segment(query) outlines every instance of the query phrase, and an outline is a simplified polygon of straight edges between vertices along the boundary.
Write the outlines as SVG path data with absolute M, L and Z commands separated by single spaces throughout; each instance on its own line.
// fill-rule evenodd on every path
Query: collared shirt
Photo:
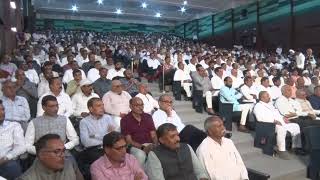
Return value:
M 37 117 L 43 115 L 44 111 L 42 107 L 41 101 L 42 103 L 42 98 L 48 95 L 52 95 L 56 97 L 58 102 L 59 107 L 58 114 L 61 115 L 68 117 L 73 113 L 72 104 L 72 102 L 70 98 L 67 94 L 63 92 L 63 89 L 58 96 L 56 96 L 50 91 L 44 94 L 39 98 L 37 106 Z
M 13 101 L 5 96 L 3 96 L 2 98 L 4 109 L 5 107 L 5 117 L 7 120 L 14 121 L 22 121 L 27 122 L 28 120 L 29 122 L 30 116 L 31 118 L 29 105 L 27 101 L 24 97 L 19 96 L 15 96 L 15 98 Z
M 72 100 L 73 115 L 79 117 L 81 116 L 81 113 L 86 112 L 88 113 L 89 111 L 87 106 L 87 102 L 92 98 L 95 97 L 99 98 L 99 97 L 96 93 L 92 93 L 88 96 L 84 95 L 82 91 L 79 92 L 73 95 Z
M 114 68 L 108 70 L 107 79 L 113 80 L 112 79 L 117 76 L 122 77 L 124 77 L 124 74 L 123 74 L 125 70 L 126 69 L 122 68 L 118 71 Z
M 38 86 L 38 97 L 40 97 L 47 92 L 51 91 L 50 90 L 49 86 L 49 82 L 45 79 L 44 79 L 42 80 L 41 80 Z
M 247 102 L 251 102 L 255 103 L 256 102 L 256 98 L 255 100 L 253 96 L 254 95 L 258 96 L 257 87 L 256 89 L 255 85 L 253 85 L 250 87 L 245 84 L 240 88 L 240 91 L 242 94 L 246 99 L 242 101 Z
M 35 122 L 31 121 L 30 122 L 28 125 L 25 135 L 25 140 L 27 152 L 31 154 L 36 154 L 36 149 L 34 145 L 36 136 L 35 128 L 34 123 Z M 68 140 L 69 141 L 64 144 L 65 148 L 69 150 L 73 148 L 77 145 L 79 144 L 79 138 L 69 118 L 67 118 L 66 127 L 66 136 Z M 45 115 L 43 118 L 50 118 L 50 120 L 54 121 L 55 119 L 56 118 L 60 116 L 54 117 L 50 117 Z M 50 133 L 49 131 L 48 133 Z
M 23 131 L 19 123 L 4 120 L 4 121 L 0 126 L 0 159 L 5 157 L 9 160 L 15 159 L 17 157 L 22 154 L 26 151 L 26 147 L 25 145 Z
M 221 145 L 215 141 L 211 137 L 207 137 L 201 143 L 197 150 L 197 154 L 201 163 L 206 169 L 211 179 L 222 180 L 238 180 L 249 179 L 247 170 L 238 151 L 235 146 L 232 140 L 222 137 Z
M 93 88 L 95 93 L 96 93 L 102 98 L 104 94 L 108 92 L 110 89 L 111 91 L 111 82 L 113 82 L 109 79 L 100 78 L 96 80 L 93 84 Z
M 152 116 L 146 113 L 141 114 L 141 121 L 136 120 L 134 116 L 133 117 L 132 112 L 131 112 L 121 119 L 121 133 L 126 136 L 126 135 L 130 135 L 133 141 L 134 141 L 141 144 L 148 143 L 152 143 L 151 132 L 156 130 L 154 124 L 152 117 Z
M 182 122 L 180 118 L 174 110 L 172 110 L 171 117 L 168 116 L 166 112 L 160 109 L 159 109 L 155 112 L 154 113 L 152 117 L 156 128 L 156 129 L 161 125 L 165 123 L 171 123 L 175 125 L 176 126 L 179 133 L 183 130 L 185 126 Z
M 240 99 L 242 96 L 242 94 L 238 92 L 233 88 L 230 88 L 226 86 L 223 86 L 220 90 L 220 101 L 223 103 L 229 103 L 233 104 L 233 111 L 240 111 L 240 109 L 238 99 Z
M 82 67 L 83 63 L 85 63 L 89 61 L 88 56 L 84 59 L 83 56 L 82 57 L 80 53 L 79 55 L 77 55 L 75 59 L 76 59 L 77 62 L 79 67 Z
M 296 98 L 295 101 L 296 101 L 300 104 L 302 112 L 306 112 L 306 113 L 315 115 L 315 112 L 311 105 L 309 101 L 305 99 Z
M 233 81 L 232 86 L 234 88 L 239 88 L 241 84 L 242 85 L 244 82 L 243 80 L 239 75 L 236 77 L 232 75 L 229 77 L 231 77 Z
M 220 88 L 224 86 L 224 82 L 222 78 L 221 78 L 215 74 L 214 73 L 212 79 L 211 77 L 211 82 L 213 89 L 217 90 L 217 92 L 216 90 L 213 96 L 218 96 L 218 95 L 220 91 L 219 90 L 222 89 Z
M 86 147 L 90 147 L 100 145 L 102 145 L 103 138 L 108 132 L 109 134 L 109 127 L 116 127 L 116 126 L 111 116 L 104 114 L 101 118 L 97 119 L 97 118 L 91 115 L 88 116 L 84 118 L 80 121 L 80 135 L 81 143 Z
M 91 68 L 88 72 L 87 78 L 92 82 L 94 82 L 98 79 L 100 78 L 99 70 L 95 68 Z
M 81 84 L 78 84 L 75 80 L 71 80 L 67 85 L 66 93 L 71 97 L 76 93 L 79 92 L 81 92 L 80 85 Z
M 72 69 L 68 69 L 70 70 L 65 71 L 64 75 L 62 79 L 63 84 L 64 83 L 68 83 L 72 80 L 74 80 L 73 74 L 73 70 Z M 86 76 L 83 70 L 79 69 L 81 71 L 82 79 L 86 79 Z
M 39 84 L 40 81 L 39 76 L 35 70 L 33 69 L 28 69 L 28 70 L 24 72 L 26 77 L 32 82 L 36 84 Z
M 275 121 L 276 120 L 280 122 L 281 124 L 285 124 L 284 120 L 283 122 L 283 117 L 279 112 L 272 104 L 271 102 L 269 103 L 267 103 L 260 101 L 255 105 L 254 109 L 254 113 L 257 119 L 257 121 L 261 122 L 265 122 L 274 123 Z
M 145 95 L 140 93 L 135 96 L 138 97 L 142 99 L 144 106 L 144 110 L 142 110 L 146 113 L 151 114 L 152 112 L 155 108 L 159 109 L 159 106 L 158 101 L 157 101 L 149 94 L 147 94 Z
M 274 101 L 275 100 L 277 99 L 282 95 L 281 90 L 281 85 L 280 87 L 276 86 L 272 86 L 270 89 L 270 93 L 272 93 L 270 95 Z
M 125 91 L 122 91 L 122 93 L 120 95 L 115 93 L 111 91 L 109 91 L 103 96 L 102 100 L 103 100 L 105 112 L 106 112 L 112 115 L 120 116 L 120 113 L 125 113 L 126 115 L 129 111 L 130 113 L 129 103 L 129 99 L 130 101 L 131 97 L 129 93 Z
M 181 81 L 182 84 L 184 80 L 191 80 L 191 78 L 188 72 L 180 69 L 177 69 L 174 74 L 174 76 L 173 80 L 176 81 Z
M 124 162 L 120 164 L 120 167 L 113 167 L 113 166 L 106 155 L 102 156 L 91 165 L 90 170 L 92 178 L 92 180 L 134 180 L 135 175 L 139 174 L 137 173 L 141 173 L 144 175 L 143 176 L 142 180 L 148 180 L 148 178 L 135 157 L 129 154 L 127 154 L 126 153 Z
M 320 110 L 320 97 L 313 95 L 309 97 L 310 104 L 312 105 L 313 109 L 318 110 Z
M 296 102 L 296 101 L 291 98 L 286 98 L 286 97 L 282 95 L 277 99 L 275 103 L 275 107 L 279 110 L 280 114 L 284 116 L 290 113 L 296 113 L 298 117 L 299 116 L 307 116 L 307 113 L 302 112 L 302 110 L 300 104 Z M 293 118 L 295 118 L 294 116 Z

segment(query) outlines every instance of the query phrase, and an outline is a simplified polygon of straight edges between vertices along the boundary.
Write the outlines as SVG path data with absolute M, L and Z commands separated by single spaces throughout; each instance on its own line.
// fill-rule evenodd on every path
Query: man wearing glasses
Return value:
M 104 156 L 101 157 L 92 164 L 90 169 L 91 175 L 92 180 L 133 180 L 147 180 L 148 178 L 135 157 L 131 155 L 126 152 L 127 148 L 127 143 L 126 145 L 125 137 L 118 132 L 114 131 L 104 136 L 103 141 Z
M 65 158 L 65 150 L 64 143 L 61 139 L 59 135 L 55 134 L 47 134 L 38 139 L 36 144 L 36 148 L 37 156 L 33 164 L 22 176 L 17 179 L 20 180 L 45 180 L 43 179 L 50 180 L 84 180 L 84 179 L 76 164 L 69 159 Z

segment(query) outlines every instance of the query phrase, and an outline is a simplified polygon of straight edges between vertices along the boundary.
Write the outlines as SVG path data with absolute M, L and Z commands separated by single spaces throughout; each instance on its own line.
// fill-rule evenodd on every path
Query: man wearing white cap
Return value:
M 84 79 L 80 81 L 80 85 L 81 91 L 78 92 L 74 94 L 74 95 L 72 98 L 72 104 L 73 112 L 73 116 L 78 117 L 85 117 L 89 115 L 89 111 L 87 105 L 88 100 L 94 97 L 100 97 L 95 93 L 93 92 L 92 83 L 91 81 L 87 79 Z
M 305 83 L 304 85 L 306 86 L 310 86 L 311 84 L 311 79 L 310 79 L 308 70 L 304 70 L 302 73 L 303 78 Z

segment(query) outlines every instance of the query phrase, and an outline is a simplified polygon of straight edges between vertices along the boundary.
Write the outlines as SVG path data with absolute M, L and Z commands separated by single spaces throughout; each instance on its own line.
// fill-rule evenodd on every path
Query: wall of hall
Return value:
M 274 50 L 277 46 L 281 46 L 285 49 L 294 48 L 300 48 L 304 49 L 308 47 L 315 49 L 320 49 L 320 22 L 317 17 L 320 17 L 320 0 L 265 0 L 263 1 L 258 1 L 232 9 L 221 12 L 182 24 L 175 27 L 175 33 L 180 36 L 187 38 L 193 38 L 187 35 L 190 34 L 197 34 L 200 40 L 216 45 L 220 47 L 230 48 L 235 44 L 243 44 L 248 47 L 263 50 Z
M 155 26 L 140 24 L 132 24 L 122 23 L 110 22 L 90 21 L 70 20 L 48 19 L 36 19 L 35 25 L 37 30 L 38 29 L 48 29 L 53 28 L 59 30 L 83 30 L 101 32 L 170 32 L 171 28 L 170 27 L 162 26 Z

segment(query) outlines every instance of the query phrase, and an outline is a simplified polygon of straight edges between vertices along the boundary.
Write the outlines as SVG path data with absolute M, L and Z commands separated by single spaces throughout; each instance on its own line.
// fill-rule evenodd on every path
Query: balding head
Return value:
M 261 91 L 259 94 L 259 100 L 263 102 L 268 103 L 270 102 L 270 96 L 267 91 Z
M 292 95 L 292 90 L 290 86 L 288 85 L 284 85 L 283 87 L 282 85 L 281 91 L 283 96 L 287 97 L 285 98 L 290 98 Z
M 307 94 L 305 90 L 301 89 L 297 89 L 296 94 L 296 98 L 299 99 L 304 99 L 305 100 L 307 96 Z

